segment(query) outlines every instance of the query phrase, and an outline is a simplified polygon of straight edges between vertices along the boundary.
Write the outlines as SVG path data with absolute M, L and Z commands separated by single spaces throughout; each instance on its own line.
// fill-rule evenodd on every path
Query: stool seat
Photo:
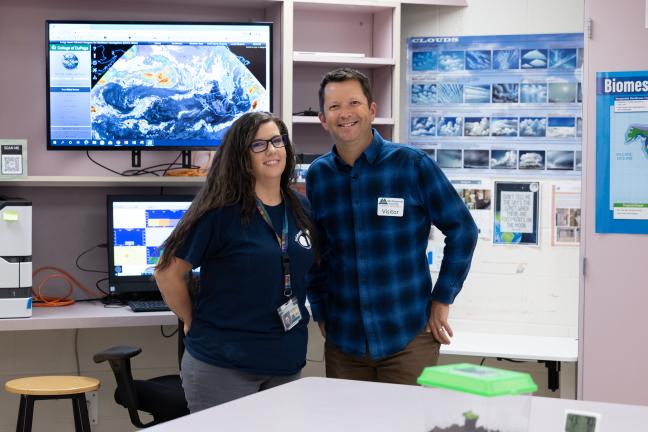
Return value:
M 81 376 L 69 376 L 59 375 L 57 376 L 37 376 L 14 379 L 6 382 L 4 387 L 6 391 L 20 395 L 20 403 L 16 428 L 17 432 L 31 432 L 32 428 L 34 405 L 36 401 L 59 399 L 70 399 L 72 403 L 75 427 L 75 432 L 91 432 L 91 428 L 86 403 L 85 393 L 97 390 L 100 385 L 100 381 L 94 378 Z
M 100 385 L 100 381 L 94 378 L 81 376 L 36 376 L 14 379 L 5 383 L 5 390 L 12 393 L 23 395 L 48 396 L 67 395 L 83 393 L 94 391 L 98 389 Z

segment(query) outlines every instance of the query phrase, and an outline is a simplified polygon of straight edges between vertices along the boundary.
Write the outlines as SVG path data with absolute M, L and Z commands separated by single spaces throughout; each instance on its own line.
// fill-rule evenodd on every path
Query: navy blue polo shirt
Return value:
M 209 210 L 196 224 L 187 240 L 176 256 L 189 262 L 194 268 L 200 267 L 201 287 L 194 306 L 192 326 L 185 340 L 185 346 L 192 356 L 208 364 L 263 375 L 289 375 L 297 373 L 305 364 L 309 315 L 305 305 L 305 293 L 304 276 L 312 264 L 314 255 L 310 243 L 299 228 L 292 214 L 288 211 L 289 231 L 288 236 L 293 294 L 297 297 L 303 320 L 288 332 L 284 330 L 276 309 L 288 300 L 283 293 L 283 283 L 281 251 L 273 231 L 256 210 L 248 223 L 242 220 L 240 205 Z M 276 231 L 281 236 L 284 213 L 284 203 L 277 206 L 265 206 Z

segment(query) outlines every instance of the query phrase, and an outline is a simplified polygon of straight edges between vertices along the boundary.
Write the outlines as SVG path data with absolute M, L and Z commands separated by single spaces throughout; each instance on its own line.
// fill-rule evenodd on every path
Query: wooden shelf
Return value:
M 332 11 L 348 12 L 359 11 L 378 12 L 390 9 L 395 7 L 400 1 L 391 1 L 381 0 L 383 4 L 379 3 L 374 0 L 356 0 L 352 3 L 347 0 L 293 0 L 293 6 L 295 10 L 324 11 Z M 457 1 L 463 1 L 461 0 L 454 0 Z
M 30 176 L 26 178 L 10 179 L 0 180 L 0 186 L 8 187 L 12 186 L 35 187 L 134 187 L 160 186 L 187 187 L 200 186 L 204 181 L 205 177 L 176 177 L 172 176 L 150 177 L 124 177 L 112 176 L 108 177 L 90 176 Z
M 404 5 L 413 4 L 419 5 L 442 6 L 450 6 L 463 7 L 468 6 L 467 0 L 401 0 L 400 3 Z
M 341 56 L 321 54 L 311 54 L 295 53 L 293 56 L 293 62 L 297 65 L 332 65 L 336 67 L 345 66 L 357 68 L 375 68 L 389 66 L 394 66 L 395 62 L 393 58 L 371 57 L 361 57 Z
M 293 116 L 292 119 L 293 124 L 320 124 L 319 118 L 316 116 Z M 377 125 L 394 125 L 394 119 L 392 118 L 376 117 L 372 124 Z

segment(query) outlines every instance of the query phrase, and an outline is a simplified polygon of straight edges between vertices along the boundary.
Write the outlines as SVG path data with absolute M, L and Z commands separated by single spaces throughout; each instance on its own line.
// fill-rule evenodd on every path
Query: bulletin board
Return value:
M 452 309 L 451 318 L 460 329 L 500 333 L 576 337 L 577 330 L 579 268 L 577 247 L 580 240 L 580 184 L 581 170 L 583 33 L 562 33 L 556 34 L 486 36 L 425 36 L 408 38 L 406 83 L 407 143 L 426 152 L 447 175 L 468 207 L 479 228 L 479 238 L 470 273 Z M 428 260 L 433 279 L 437 278 L 443 256 L 444 236 L 433 227 L 429 237 Z

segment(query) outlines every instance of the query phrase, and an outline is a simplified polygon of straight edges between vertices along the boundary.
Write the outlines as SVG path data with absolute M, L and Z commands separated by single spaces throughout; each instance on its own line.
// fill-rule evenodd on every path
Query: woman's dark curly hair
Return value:
M 170 265 L 174 256 L 187 237 L 195 223 L 209 210 L 237 204 L 241 205 L 241 215 L 245 223 L 249 222 L 256 209 L 255 180 L 252 171 L 249 146 L 261 125 L 268 122 L 274 122 L 282 135 L 288 135 L 287 127 L 282 120 L 267 112 L 252 112 L 245 114 L 235 121 L 225 134 L 223 142 L 215 156 L 204 184 L 187 211 L 172 233 L 163 245 L 163 253 L 157 265 L 157 269 L 164 269 Z M 304 231 L 308 230 L 312 246 L 317 253 L 317 238 L 315 225 L 307 214 L 300 200 L 290 186 L 294 179 L 294 172 L 296 161 L 292 142 L 288 139 L 285 146 L 286 154 L 286 165 L 281 177 L 280 184 L 286 206 L 290 209 L 300 228 Z

